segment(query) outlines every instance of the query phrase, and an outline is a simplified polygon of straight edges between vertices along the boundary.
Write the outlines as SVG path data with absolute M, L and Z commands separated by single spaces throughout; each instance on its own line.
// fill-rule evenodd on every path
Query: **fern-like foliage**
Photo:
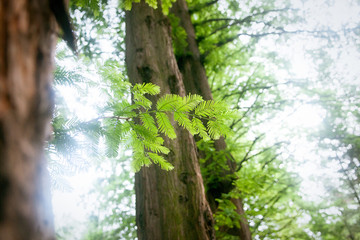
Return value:
M 83 122 L 78 119 L 70 120 L 55 117 L 54 124 L 54 142 L 59 151 L 67 153 L 73 153 L 73 136 L 80 136 L 84 139 L 91 139 L 95 146 L 104 145 L 101 149 L 108 158 L 116 158 L 123 149 L 132 149 L 133 153 L 132 167 L 137 172 L 141 167 L 156 164 L 165 170 L 173 169 L 172 163 L 167 162 L 165 156 L 171 151 L 164 144 L 164 138 L 176 139 L 176 125 L 187 130 L 193 135 L 198 134 L 205 142 L 225 135 L 229 132 L 224 120 L 229 118 L 231 112 L 220 102 L 210 101 L 204 101 L 200 95 L 190 95 L 183 97 L 171 94 L 160 97 L 156 102 L 152 102 L 149 97 L 160 93 L 160 87 L 151 83 L 137 84 L 133 86 L 122 80 L 122 74 L 118 73 L 118 66 L 113 62 L 107 62 L 105 66 L 100 69 L 100 73 L 106 80 L 107 87 L 105 92 L 109 100 L 105 106 L 101 108 L 102 116 L 87 122 Z M 58 69 L 57 75 L 65 79 L 68 74 L 64 71 Z M 130 89 L 133 97 L 131 101 L 125 93 Z M 60 131 L 59 124 L 64 127 L 64 131 Z M 61 145 L 62 142 L 71 144 L 69 145 Z M 88 149 L 93 148 L 89 144 Z
M 153 163 L 158 164 L 163 170 L 170 170 L 174 167 L 163 157 L 171 151 L 164 145 L 164 136 L 172 139 L 176 138 L 176 132 L 174 126 L 175 122 L 181 127 L 187 130 L 194 135 L 198 134 L 205 142 L 214 139 L 224 136 L 229 132 L 224 119 L 228 119 L 231 113 L 221 102 L 209 101 L 204 101 L 200 95 L 189 95 L 184 97 L 170 94 L 162 96 L 154 105 L 148 98 L 149 95 L 155 95 L 160 93 L 160 87 L 151 83 L 145 84 L 136 84 L 131 89 L 133 96 L 133 103 L 112 103 L 108 108 L 112 108 L 114 116 L 106 117 L 105 125 L 108 125 L 106 132 L 107 145 L 114 151 L 108 151 L 108 155 L 112 157 L 116 155 L 121 142 L 126 142 L 128 147 L 133 149 L 133 168 L 136 172 L 143 166 L 148 166 Z
M 164 133 L 166 135 L 171 139 L 172 139 L 176 138 L 176 134 L 174 129 L 170 121 L 170 120 L 167 115 L 163 112 L 156 112 L 156 117 L 160 132 Z

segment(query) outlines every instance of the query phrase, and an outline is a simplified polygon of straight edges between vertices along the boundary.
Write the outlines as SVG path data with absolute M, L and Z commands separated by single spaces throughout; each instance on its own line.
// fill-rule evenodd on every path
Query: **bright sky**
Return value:
M 82 196 L 86 195 L 90 190 L 94 182 L 95 178 L 98 174 L 93 169 L 89 169 L 88 171 L 77 174 L 74 176 L 66 178 L 69 182 L 73 190 L 69 191 L 53 190 L 52 196 L 52 200 L 55 219 L 55 224 L 56 228 L 63 226 L 69 226 L 78 228 L 74 233 L 76 233 L 75 239 L 79 239 L 81 237 L 81 233 L 86 230 L 86 225 L 84 224 L 87 219 L 89 215 L 94 209 L 88 208 L 89 204 L 86 206 L 82 204 Z
M 294 149 L 294 155 L 302 164 L 295 169 L 303 179 L 302 190 L 311 199 L 315 200 L 324 194 L 324 190 L 322 184 L 312 178 L 325 174 L 333 175 L 335 180 L 339 166 L 324 169 L 321 165 L 321 157 L 314 153 L 317 148 L 316 144 L 308 142 L 304 135 L 297 140 Z M 323 4 L 318 3 L 322 1 L 305 1 L 304 7 L 309 13 L 307 20 L 314 24 L 319 23 L 337 30 L 347 25 L 347 27 L 357 27 L 360 23 L 360 9 L 356 1 L 346 0 L 334 0 L 332 6 L 328 7 Z M 349 79 L 353 84 L 356 80 L 360 85 L 360 55 L 356 45 L 344 46 L 339 42 L 340 49 L 331 53 L 332 55 L 337 56 L 336 69 L 341 74 L 343 79 Z M 320 107 L 312 105 L 302 105 L 295 113 L 290 116 L 286 122 L 290 128 L 299 128 L 301 127 L 305 130 L 318 129 L 321 125 L 324 112 Z M 315 42 L 310 43 L 306 42 L 303 43 L 299 42 L 295 45 L 290 46 L 296 50 L 291 59 L 293 74 L 301 78 L 308 76 L 312 77 L 314 73 L 311 64 L 309 57 L 303 51 L 313 47 L 317 47 Z M 294 1 L 299 3 L 300 8 L 303 1 Z M 341 42 L 346 39 L 340 39 Z
M 69 224 L 70 219 L 80 222 L 84 221 L 90 210 L 81 205 L 81 195 L 86 194 L 91 187 L 92 181 L 97 174 L 93 168 L 88 171 L 69 178 L 73 191 L 69 192 L 62 192 L 55 189 L 53 193 L 53 204 L 56 224 L 59 226 L 63 224 Z M 294 5 L 304 10 L 304 14 L 307 20 L 312 24 L 323 24 L 337 29 L 342 27 L 346 23 L 353 22 L 352 27 L 360 23 L 360 9 L 357 5 L 356 1 L 346 0 L 335 0 L 333 5 L 328 7 L 320 3 L 323 1 L 307 1 L 293 0 Z M 323 112 L 319 107 L 307 104 L 301 106 L 293 113 L 285 112 L 275 120 L 267 125 L 261 127 L 269 129 L 269 136 L 272 131 L 274 137 L 283 134 L 288 134 L 288 129 L 302 129 L 305 131 L 318 128 L 321 124 Z M 293 166 L 303 179 L 302 191 L 307 194 L 322 194 L 322 187 L 311 180 L 312 176 L 323 171 L 320 165 L 318 156 L 311 152 L 316 146 L 306 140 L 304 136 L 300 136 L 293 141 L 291 147 L 294 155 L 299 162 L 304 162 L 301 165 Z M 302 78 L 312 77 L 317 74 L 312 67 L 309 57 L 305 52 L 306 49 L 310 49 L 319 45 L 314 41 L 310 43 L 305 40 L 295 42 L 291 42 L 291 45 L 276 46 L 282 56 L 289 58 L 291 63 L 291 71 L 295 77 Z M 84 118 L 89 119 L 96 117 L 96 111 L 91 107 L 96 105 L 99 94 L 93 89 L 86 101 L 83 100 L 79 101 L 80 96 L 73 90 L 67 89 L 66 91 L 62 91 L 70 106 L 75 112 L 79 112 Z M 343 70 L 353 77 L 349 78 L 359 80 L 360 72 L 359 62 L 360 58 L 358 51 L 350 48 L 351 49 L 343 49 L 339 58 L 338 67 L 347 70 Z M 273 42 L 265 42 L 264 47 L 270 48 L 275 46 Z M 284 77 L 283 73 L 279 72 L 279 77 Z M 87 102 L 85 106 L 83 102 Z

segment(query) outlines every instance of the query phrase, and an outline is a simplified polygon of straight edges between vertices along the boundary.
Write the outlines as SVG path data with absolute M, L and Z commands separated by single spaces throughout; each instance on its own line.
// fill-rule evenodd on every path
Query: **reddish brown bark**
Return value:
M 189 53 L 183 56 L 177 56 L 179 68 L 183 76 L 185 88 L 187 93 L 197 94 L 202 95 L 204 99 L 209 100 L 213 99 L 210 87 L 208 81 L 205 69 L 202 63 L 199 49 L 196 40 L 195 30 L 191 20 L 186 1 L 184 0 L 177 0 L 173 5 L 171 12 L 180 19 L 180 24 L 185 30 L 187 34 L 187 48 L 182 52 Z M 246 218 L 244 216 L 244 212 L 241 199 L 231 199 L 237 208 L 237 213 L 242 216 L 240 222 L 240 229 L 232 229 L 227 232 L 230 234 L 238 236 L 241 240 L 251 240 L 251 234 Z M 216 188 L 212 188 L 212 186 L 208 186 L 207 199 L 209 200 L 212 211 L 216 212 L 217 205 L 215 199 L 220 197 L 222 193 L 228 193 L 232 187 L 232 183 L 227 180 L 223 182 L 217 182 Z M 222 179 L 228 179 L 230 178 L 224 178 L 225 175 L 232 174 L 236 171 L 236 164 L 231 156 L 228 159 L 227 164 L 230 170 L 225 170 L 222 172 L 217 172 L 211 173 L 212 177 L 219 176 L 219 181 Z M 226 149 L 225 139 L 221 138 L 215 141 L 215 150 L 220 151 Z
M 171 171 L 161 170 L 159 166 L 144 167 L 136 175 L 135 180 L 136 202 L 136 220 L 139 239 L 152 239 L 156 240 L 167 239 L 214 239 L 213 219 L 211 211 L 206 199 L 194 140 L 190 133 L 174 124 L 177 137 L 174 141 L 165 138 L 165 144 L 171 151 L 165 158 L 176 167 Z M 161 95 L 171 93 L 183 95 L 185 94 L 182 78 L 178 68 L 172 47 L 170 27 L 168 20 L 162 13 L 161 9 L 154 10 L 142 1 L 138 4 L 133 4 L 132 10 L 126 13 L 126 60 L 128 75 L 131 83 L 138 83 L 151 82 L 160 86 L 161 90 Z M 151 98 L 154 103 L 156 98 Z
M 43 146 L 45 137 L 48 133 L 51 116 L 51 88 L 52 62 L 54 46 L 56 39 L 54 32 L 54 20 L 49 9 L 48 0 L 29 1 L 25 0 L 0 0 L 0 7 L 0 236 L 0 240 L 35 239 L 55 239 L 54 235 L 49 185 L 45 160 L 43 156 Z

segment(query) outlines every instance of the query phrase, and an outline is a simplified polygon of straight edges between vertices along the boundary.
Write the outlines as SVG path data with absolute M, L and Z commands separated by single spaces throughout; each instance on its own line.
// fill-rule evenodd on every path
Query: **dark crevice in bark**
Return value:
M 176 76 L 174 75 L 170 75 L 168 78 L 168 83 L 170 90 L 171 93 L 174 94 L 179 94 L 179 89 L 180 89 L 178 85 L 176 80 Z
M 151 80 L 153 73 L 152 69 L 148 66 L 144 66 L 142 67 L 138 67 L 137 70 L 142 79 L 142 82 L 145 83 L 150 83 L 151 81 Z
M 2 222 L 6 220 L 6 216 L 5 212 L 6 206 L 6 197 L 9 193 L 10 186 L 10 182 L 8 178 L 3 174 L 0 173 L 0 222 Z M 1 148 L 4 146 L 0 146 L 0 151 L 4 150 Z M 2 166 L 3 164 L 0 163 Z

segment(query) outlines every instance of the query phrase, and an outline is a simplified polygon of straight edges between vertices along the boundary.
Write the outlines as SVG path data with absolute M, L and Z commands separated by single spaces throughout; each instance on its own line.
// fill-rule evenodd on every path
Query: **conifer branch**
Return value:
M 148 83 L 143 84 L 135 84 L 131 89 L 133 96 L 133 103 L 115 103 L 110 106 L 113 110 L 113 116 L 105 116 L 97 118 L 91 121 L 97 121 L 105 119 L 114 119 L 115 121 L 102 122 L 105 128 L 105 135 L 110 147 L 110 157 L 117 153 L 118 145 L 122 142 L 129 142 L 128 146 L 133 149 L 133 168 L 136 172 L 143 166 L 148 166 L 153 163 L 158 164 L 163 170 L 170 170 L 174 167 L 164 159 L 163 155 L 169 154 L 170 150 L 164 146 L 164 141 L 162 134 L 172 139 L 176 138 L 176 133 L 173 124 L 174 121 L 181 127 L 187 130 L 193 135 L 197 134 L 205 141 L 212 139 L 217 139 L 221 136 L 226 136 L 230 130 L 225 124 L 225 119 L 230 119 L 233 113 L 227 109 L 224 103 L 211 100 L 206 102 L 200 95 L 190 95 L 183 97 L 178 95 L 170 94 L 162 96 L 158 101 L 154 103 L 149 100 L 146 95 L 155 95 L 160 93 L 160 88 L 154 84 Z M 207 125 L 202 122 L 206 119 Z M 125 128 L 121 126 L 127 124 Z M 119 121 L 124 119 L 125 122 Z

